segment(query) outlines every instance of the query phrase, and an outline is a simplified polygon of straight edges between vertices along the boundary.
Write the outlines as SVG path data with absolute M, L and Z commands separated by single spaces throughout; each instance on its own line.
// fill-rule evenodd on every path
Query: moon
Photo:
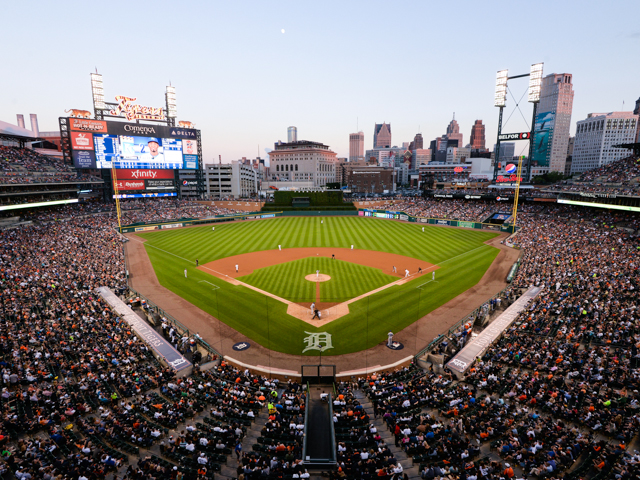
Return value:
M 285 29 L 281 29 L 281 33 L 284 34 L 285 33 Z

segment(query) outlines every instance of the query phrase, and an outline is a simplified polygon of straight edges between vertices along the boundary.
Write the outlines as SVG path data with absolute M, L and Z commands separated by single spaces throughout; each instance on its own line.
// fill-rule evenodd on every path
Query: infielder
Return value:
M 279 251 L 281 251 L 281 245 L 278 245 Z
M 239 270 L 239 267 L 236 263 L 235 268 L 237 274 Z
M 351 245 L 351 250 L 355 249 L 354 248 L 354 245 Z
M 405 271 L 405 278 L 409 277 L 409 271 L 407 268 Z
M 392 272 L 395 273 L 397 273 L 397 268 L 396 270 L 395 264 L 392 268 Z

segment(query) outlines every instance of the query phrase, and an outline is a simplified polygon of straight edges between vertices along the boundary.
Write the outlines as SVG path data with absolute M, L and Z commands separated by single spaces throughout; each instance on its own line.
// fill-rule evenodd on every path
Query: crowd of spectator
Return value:
M 64 163 L 62 159 L 43 155 L 32 149 L 16 147 L 4 146 L 0 145 L 0 171 L 5 172 L 45 172 L 61 174 L 67 173 L 74 173 L 74 169 L 70 166 Z
M 640 430 L 640 320 L 637 309 L 640 280 L 639 215 L 552 204 L 523 204 L 520 229 L 512 243 L 523 251 L 511 294 L 535 285 L 544 287 L 541 294 L 459 382 L 449 375 L 413 368 L 360 380 L 375 408 L 367 413 L 354 395 L 354 385 L 340 384 L 334 403 L 339 478 L 401 475 L 402 469 L 368 416 L 381 417 L 393 434 L 397 446 L 420 464 L 423 478 L 495 478 L 513 475 L 513 467 L 529 476 L 557 478 L 576 468 L 626 479 L 638 474 L 638 456 L 627 449 Z M 155 360 L 148 348 L 94 292 L 98 285 L 120 290 L 126 286 L 122 251 L 116 231 L 113 204 L 87 203 L 34 212 L 36 224 L 0 232 L 0 312 L 6 321 L 0 324 L 0 367 L 2 374 L 0 441 L 5 449 L 0 472 L 11 470 L 19 478 L 99 478 L 127 463 L 126 452 L 159 444 L 163 457 L 145 456 L 127 472 L 128 478 L 175 478 L 175 469 L 207 478 L 244 437 L 245 431 L 264 407 L 270 411 L 260 439 L 252 450 L 239 455 L 238 477 L 305 475 L 301 457 L 305 394 L 292 382 L 279 394 L 279 383 L 223 365 L 181 380 Z M 122 201 L 124 223 L 210 216 L 231 211 L 184 200 L 146 199 Z M 425 217 L 477 220 L 500 204 L 416 198 L 389 203 L 385 208 Z M 467 325 L 459 327 L 444 354 L 462 348 L 470 336 Z M 481 457 L 480 448 L 489 443 L 503 461 Z M 208 420 L 196 426 L 191 419 L 206 412 Z M 168 430 L 184 430 L 171 436 Z

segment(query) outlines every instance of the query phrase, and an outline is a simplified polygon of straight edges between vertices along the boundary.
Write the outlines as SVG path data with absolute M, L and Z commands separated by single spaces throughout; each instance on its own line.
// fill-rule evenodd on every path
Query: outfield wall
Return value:
M 231 221 L 260 219 L 280 217 L 304 217 L 314 216 L 318 217 L 331 216 L 357 216 L 390 219 L 434 225 L 479 229 L 487 229 L 502 232 L 512 233 L 520 229 L 511 225 L 504 225 L 465 221 L 443 219 L 412 216 L 400 211 L 365 209 L 356 210 L 315 210 L 264 212 L 256 211 L 243 214 L 225 214 L 203 219 L 191 218 L 178 219 L 173 221 L 154 223 L 140 223 L 122 226 L 121 233 L 132 233 L 185 227 L 190 226 L 211 224 Z

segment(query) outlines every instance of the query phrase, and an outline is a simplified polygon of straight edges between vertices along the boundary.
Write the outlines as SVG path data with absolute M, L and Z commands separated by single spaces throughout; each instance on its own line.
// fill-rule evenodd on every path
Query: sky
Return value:
M 141 105 L 164 106 L 165 87 L 170 83 L 177 88 L 178 119 L 192 121 L 202 132 L 204 163 L 260 157 L 279 140 L 286 141 L 288 126 L 297 126 L 299 139 L 323 142 L 341 157 L 348 157 L 349 133 L 364 131 L 366 148 L 372 148 L 374 123 L 390 122 L 393 146 L 411 141 L 419 131 L 426 143 L 444 133 L 455 112 L 466 145 L 475 119 L 484 120 L 488 148 L 494 148 L 499 111 L 493 104 L 496 71 L 508 68 L 511 75 L 528 73 L 532 63 L 544 62 L 544 73 L 572 73 L 575 92 L 571 127 L 592 112 L 632 110 L 640 94 L 640 33 L 638 0 L 596 1 L 416 1 L 217 1 L 28 1 L 16 2 L 2 1 L 0 84 L 0 120 L 16 124 L 16 114 L 38 113 L 40 131 L 58 130 L 58 118 L 71 108 L 93 110 L 89 74 L 97 69 L 103 76 L 106 100 L 113 102 L 116 95 L 134 96 Z M 527 89 L 527 79 L 510 81 L 503 133 L 528 131 L 533 108 L 524 97 L 520 103 L 521 113 L 513 107 Z M 525 142 L 518 143 L 516 153 L 526 148 Z

